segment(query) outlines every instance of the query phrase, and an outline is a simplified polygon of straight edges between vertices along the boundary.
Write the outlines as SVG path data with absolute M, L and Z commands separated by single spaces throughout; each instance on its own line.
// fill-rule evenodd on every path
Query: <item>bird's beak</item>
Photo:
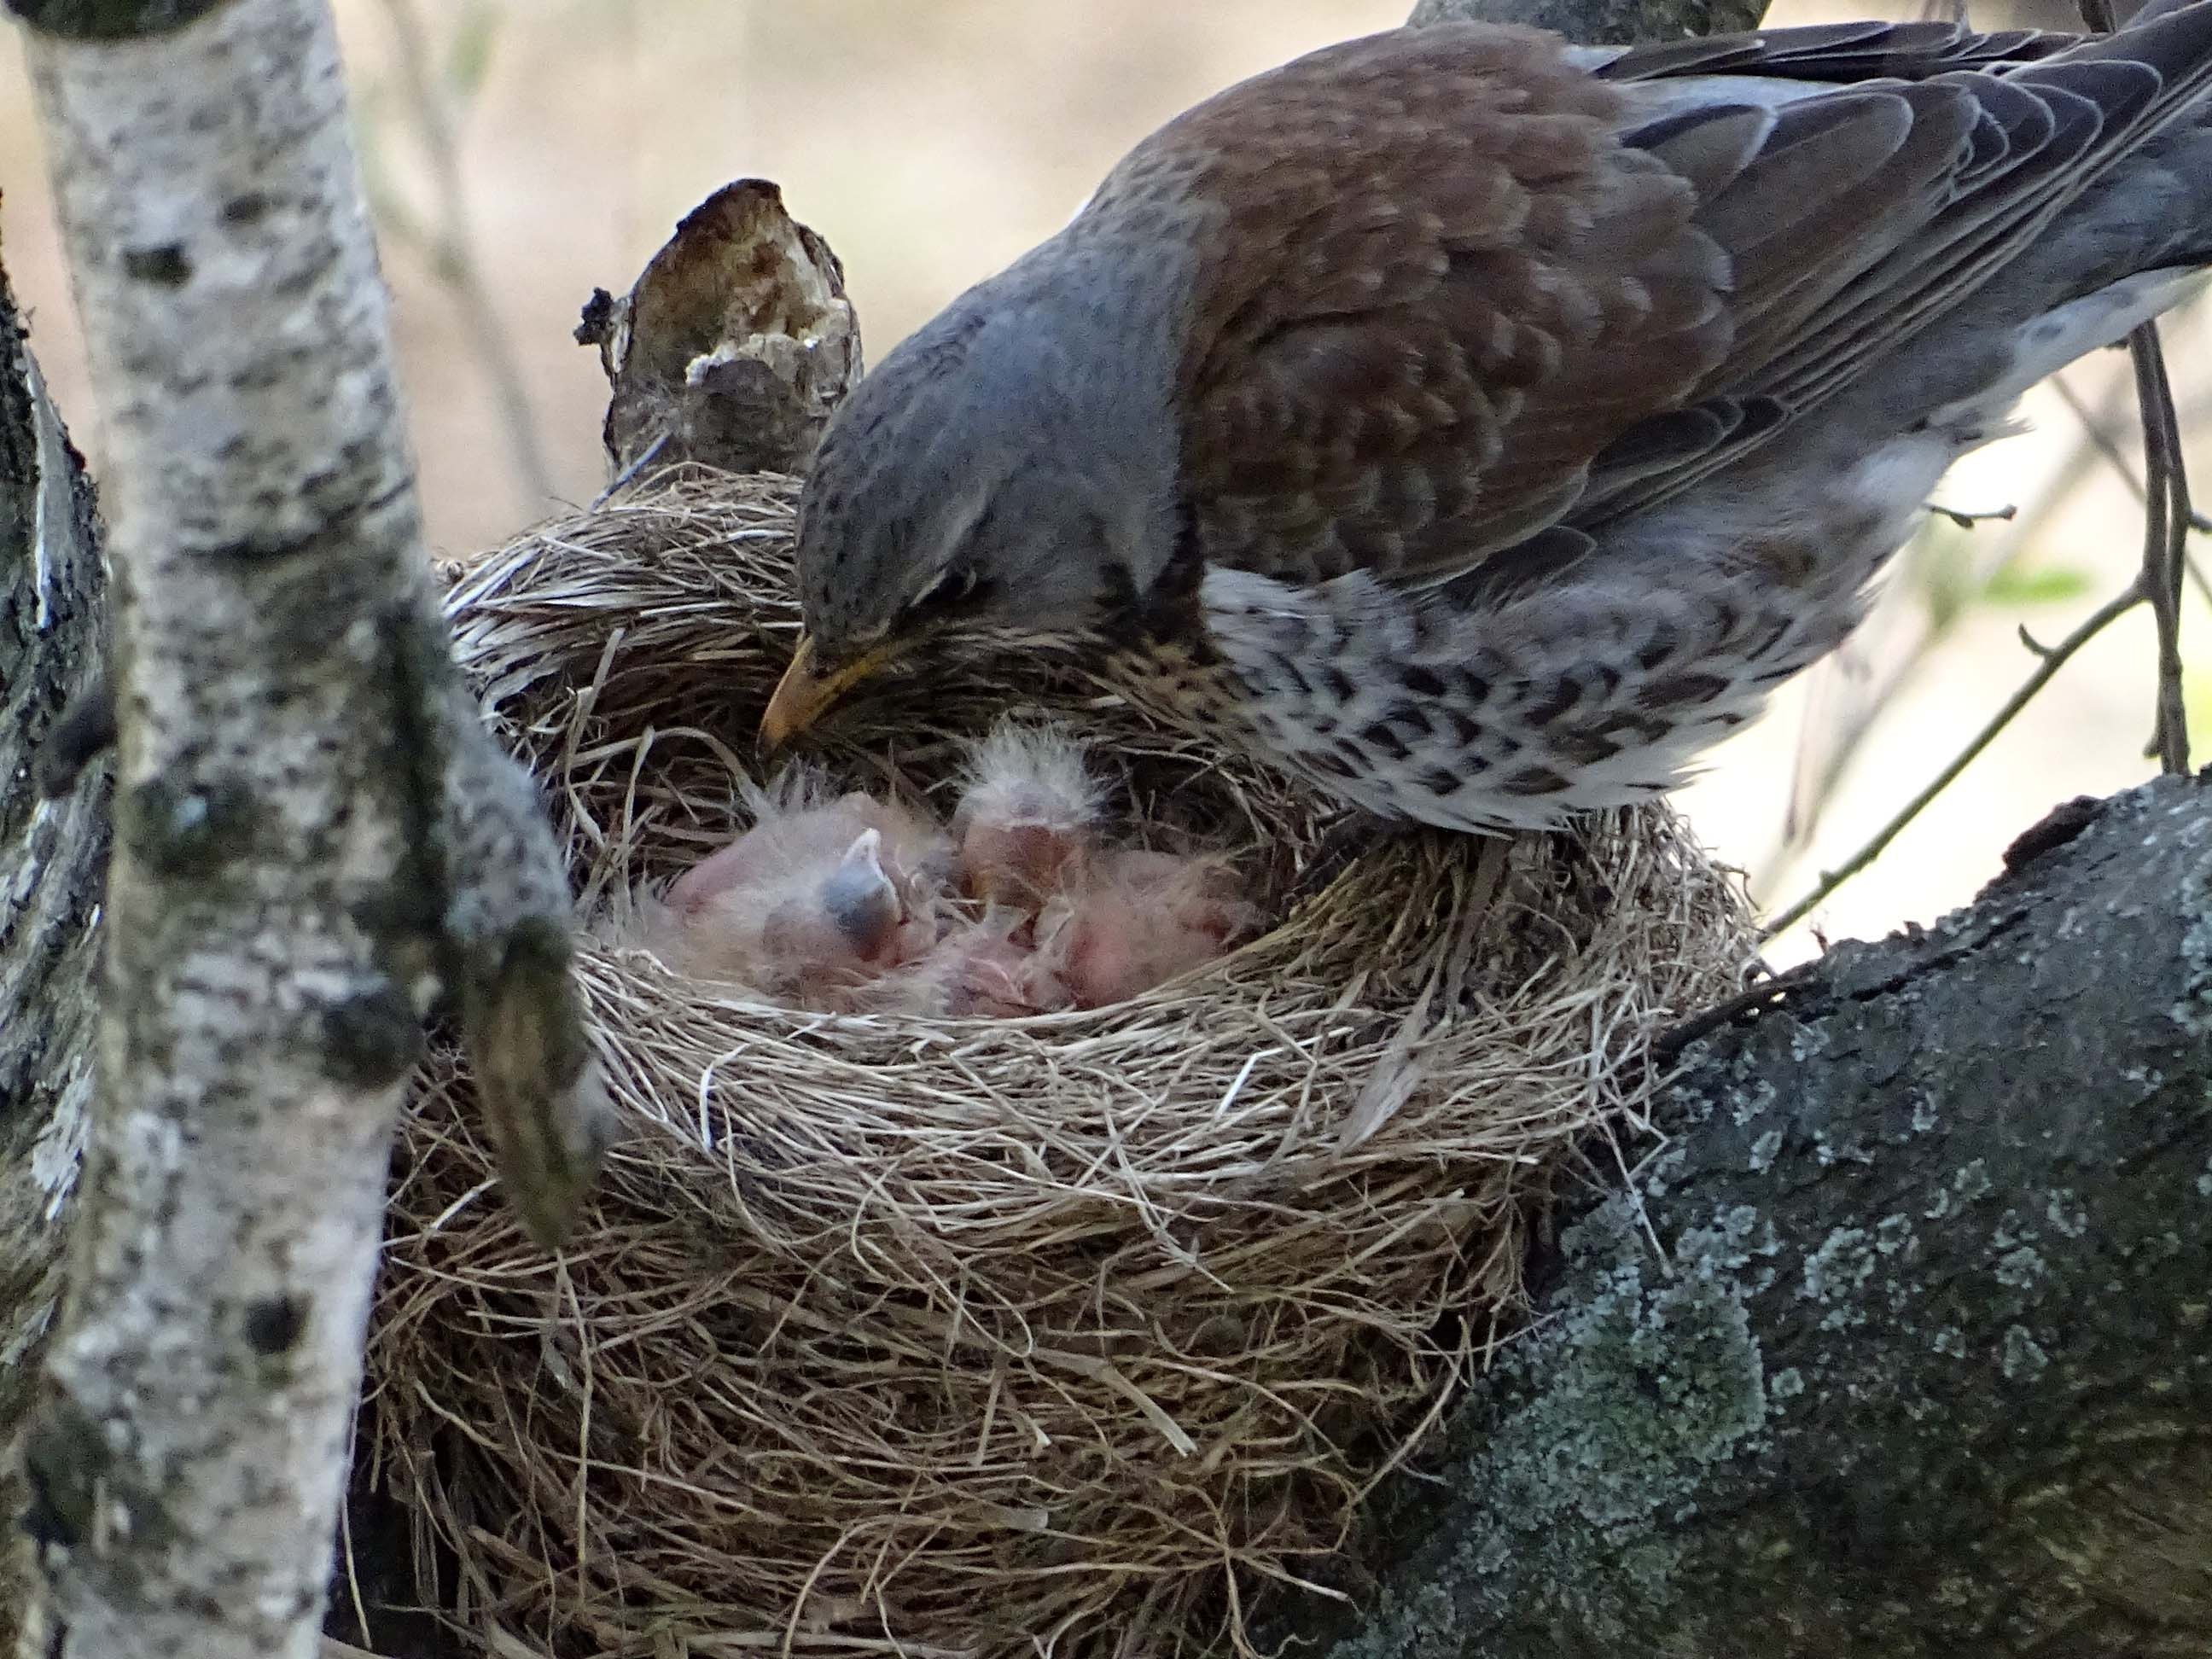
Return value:
M 854 687 L 876 674 L 898 654 L 891 646 L 882 646 L 825 673 L 818 670 L 812 639 L 802 635 L 792 660 L 775 690 L 761 720 L 759 733 L 762 751 L 771 756 L 787 746 L 793 738 L 811 727 Z

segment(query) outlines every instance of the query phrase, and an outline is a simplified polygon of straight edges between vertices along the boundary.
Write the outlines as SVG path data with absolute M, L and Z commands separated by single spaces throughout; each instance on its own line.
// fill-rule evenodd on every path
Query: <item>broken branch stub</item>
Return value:
M 776 185 L 749 179 L 725 185 L 688 215 L 622 300 L 596 289 L 575 334 L 580 343 L 596 345 L 612 390 L 602 434 L 617 481 L 647 465 L 696 460 L 734 471 L 799 472 L 807 465 L 828 417 L 861 370 L 861 340 L 839 261 L 819 234 L 787 215 Z

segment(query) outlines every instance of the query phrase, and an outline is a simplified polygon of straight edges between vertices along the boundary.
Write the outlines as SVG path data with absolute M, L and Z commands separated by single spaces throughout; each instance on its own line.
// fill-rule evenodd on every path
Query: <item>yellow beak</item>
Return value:
M 771 755 L 783 749 L 793 738 L 810 728 L 853 688 L 878 672 L 898 653 L 891 647 L 880 647 L 825 674 L 817 670 L 812 639 L 802 635 L 792 660 L 775 690 L 761 720 L 759 734 L 763 751 Z

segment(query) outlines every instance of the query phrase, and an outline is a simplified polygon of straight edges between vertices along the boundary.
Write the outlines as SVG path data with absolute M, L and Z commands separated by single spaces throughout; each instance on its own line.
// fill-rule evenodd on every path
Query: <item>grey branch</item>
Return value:
M 1843 1656 L 2112 1654 L 2176 1659 L 2212 1650 L 2212 783 L 2166 778 L 2092 810 L 2077 802 L 2015 848 L 2016 866 L 1964 912 L 1878 945 L 1841 945 L 1778 1000 L 1694 1047 L 1661 1116 L 1674 1138 L 1625 1193 L 1590 1194 L 1569 1215 L 1544 1276 L 1536 1327 L 1459 1411 L 1432 1485 L 1407 1482 L 1384 1501 L 1362 1619 L 1318 1608 L 1298 1628 L 1333 1622 L 1322 1659 L 1525 1659 L 1626 1653 L 1816 1659 Z
M 732 472 L 805 471 L 831 411 L 861 372 L 861 341 L 854 307 L 845 295 L 842 264 L 821 236 L 788 215 L 776 185 L 744 179 L 725 185 L 688 214 L 623 297 L 596 290 L 575 332 L 578 343 L 596 347 L 611 389 L 602 434 L 613 477 L 609 495 L 649 467 L 696 460 Z

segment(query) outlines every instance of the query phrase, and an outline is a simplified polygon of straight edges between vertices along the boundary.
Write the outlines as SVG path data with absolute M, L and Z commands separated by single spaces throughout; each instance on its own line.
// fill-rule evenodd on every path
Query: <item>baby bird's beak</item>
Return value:
M 895 647 L 882 645 L 825 673 L 818 669 L 812 638 L 802 635 L 793 657 L 771 696 L 758 728 L 762 753 L 771 757 L 813 725 L 855 685 L 875 675 L 898 654 Z
M 862 831 L 821 889 L 820 898 L 824 910 L 858 957 L 871 961 L 881 956 L 905 915 L 898 891 L 881 865 L 881 832 L 872 828 Z

